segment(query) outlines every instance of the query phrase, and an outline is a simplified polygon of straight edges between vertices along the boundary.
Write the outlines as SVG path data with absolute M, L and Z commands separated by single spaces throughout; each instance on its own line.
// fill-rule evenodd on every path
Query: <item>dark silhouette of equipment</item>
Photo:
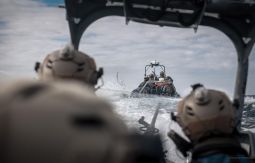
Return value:
M 159 133 L 159 128 L 158 130 L 155 126 L 159 111 L 160 107 L 160 105 L 159 103 L 154 113 L 152 120 L 150 124 L 149 123 L 145 121 L 145 117 L 143 116 L 138 120 L 139 124 L 143 125 L 143 126 L 139 128 L 141 132 L 142 131 L 144 134 L 151 135 L 155 135 Z

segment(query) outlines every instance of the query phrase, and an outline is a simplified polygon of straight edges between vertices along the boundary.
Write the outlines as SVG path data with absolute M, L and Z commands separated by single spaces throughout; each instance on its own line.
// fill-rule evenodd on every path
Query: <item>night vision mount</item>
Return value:
M 255 0 L 65 0 L 65 6 L 67 13 L 67 18 L 69 25 L 71 36 L 71 40 L 75 48 L 78 49 L 81 37 L 90 24 L 103 17 L 110 16 L 121 16 L 126 18 L 126 23 L 132 21 L 163 26 L 186 28 L 194 28 L 195 32 L 198 29 L 199 25 L 213 27 L 223 32 L 228 36 L 235 46 L 238 56 L 238 65 L 234 98 L 238 100 L 240 104 L 240 107 L 238 115 L 241 120 L 242 107 L 244 103 L 244 98 L 247 80 L 249 57 L 255 41 Z

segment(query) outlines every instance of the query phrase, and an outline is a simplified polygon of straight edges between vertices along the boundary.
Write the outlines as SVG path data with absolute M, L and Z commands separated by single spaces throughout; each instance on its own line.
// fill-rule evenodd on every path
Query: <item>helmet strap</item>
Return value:
M 37 73 L 39 69 L 41 64 L 40 62 L 36 62 L 34 66 L 34 69 Z
M 186 140 L 181 136 L 174 131 L 175 130 L 170 130 L 168 134 L 168 136 L 175 144 L 177 148 L 181 153 L 184 157 L 188 157 L 188 153 L 193 147 L 192 143 L 187 141 L 188 140 Z
M 173 113 L 175 112 L 171 112 L 170 114 L 171 116 L 171 120 L 175 121 L 176 123 L 177 121 L 177 116 Z
M 104 73 L 103 68 L 101 66 L 97 72 L 97 79 L 101 78 Z
M 104 81 L 102 77 L 100 78 L 101 84 L 96 87 L 95 90 L 95 91 L 99 90 L 103 85 L 104 87 Z

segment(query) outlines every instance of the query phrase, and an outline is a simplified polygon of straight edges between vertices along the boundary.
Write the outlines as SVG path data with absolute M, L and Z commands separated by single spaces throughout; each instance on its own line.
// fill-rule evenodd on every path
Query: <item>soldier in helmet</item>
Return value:
M 152 72 L 149 76 L 149 80 L 154 80 L 155 76 Z
M 249 161 L 247 152 L 242 148 L 238 138 L 237 137 L 238 133 L 235 127 L 235 113 L 236 109 L 225 93 L 215 90 L 207 89 L 200 84 L 195 84 L 197 85 L 193 85 L 193 91 L 187 96 L 179 102 L 178 106 L 177 115 L 175 116 L 172 115 L 172 119 L 176 121 L 181 127 L 185 135 L 189 138 L 189 142 L 182 138 L 176 133 L 173 130 L 169 132 L 169 136 L 176 144 L 176 145 L 185 157 L 188 157 L 189 153 L 191 153 L 191 162 L 210 163 L 216 163 L 220 162 L 227 163 L 237 162 L 248 163 Z
M 1 83 L 0 93 L 0 163 L 98 163 L 135 163 L 142 160 L 151 163 L 160 163 L 163 156 L 163 150 L 159 138 L 151 137 L 144 137 L 138 134 L 134 135 L 129 133 L 127 127 L 114 111 L 109 103 L 98 97 L 88 89 L 79 83 L 63 81 L 59 82 L 31 81 L 21 81 L 5 83 Z
M 162 71 L 160 73 L 159 81 L 161 82 L 165 80 L 165 73 L 166 72 Z
M 141 89 L 146 83 L 149 79 L 146 75 L 144 78 L 144 81 L 139 84 L 138 88 L 140 88 Z
M 167 76 L 166 78 L 166 82 L 167 81 L 171 83 L 173 83 L 173 79 L 169 76 Z
M 58 50 L 51 53 L 47 55 L 42 64 L 41 64 L 37 62 L 35 66 L 35 69 L 38 74 L 39 79 L 44 80 L 57 80 L 61 79 L 70 80 L 76 80 L 84 83 L 94 88 L 94 87 L 97 83 L 98 79 L 103 75 L 103 71 L 101 67 L 97 72 L 96 65 L 94 59 L 89 56 L 86 54 L 81 52 L 74 49 L 72 45 L 67 45 L 64 49 Z

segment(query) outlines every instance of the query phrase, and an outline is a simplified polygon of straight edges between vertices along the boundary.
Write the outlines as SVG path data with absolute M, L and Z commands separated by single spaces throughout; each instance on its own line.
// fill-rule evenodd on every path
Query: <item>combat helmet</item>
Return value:
M 101 68 L 97 72 L 96 65 L 94 59 L 89 56 L 88 55 L 77 50 L 71 45 L 67 45 L 66 47 L 60 50 L 57 50 L 47 55 L 42 64 L 38 62 L 36 63 L 35 68 L 36 72 L 38 73 L 39 79 L 44 80 L 53 80 L 66 79 L 77 80 L 85 83 L 89 85 L 94 86 L 96 85 L 98 80 L 103 74 L 103 69 Z
M 165 72 L 163 71 L 160 72 L 160 77 L 163 78 L 165 78 Z
M 167 76 L 166 79 L 166 81 L 168 81 L 172 83 L 173 83 L 173 79 L 169 76 Z
M 197 141 L 202 138 L 207 137 L 214 135 L 219 135 L 230 134 L 234 131 L 235 117 L 235 110 L 236 110 L 230 100 L 225 93 L 220 91 L 216 90 L 207 89 L 200 84 L 195 84 L 197 85 L 193 85 L 193 89 L 192 92 L 178 103 L 178 107 L 176 119 L 177 123 L 181 126 L 185 134 L 189 137 L 191 141 Z
M 122 138 L 127 134 L 127 128 L 123 121 L 114 113 L 110 104 L 96 96 L 82 85 L 71 82 L 60 83 L 58 82 L 32 81 L 25 80 L 2 85 L 0 89 L 0 124 L 1 128 L 0 133 L 0 162 L 5 163 L 18 163 L 22 162 L 27 163 L 80 163 L 84 162 L 91 163 L 115 163 L 120 162 L 127 148 Z

